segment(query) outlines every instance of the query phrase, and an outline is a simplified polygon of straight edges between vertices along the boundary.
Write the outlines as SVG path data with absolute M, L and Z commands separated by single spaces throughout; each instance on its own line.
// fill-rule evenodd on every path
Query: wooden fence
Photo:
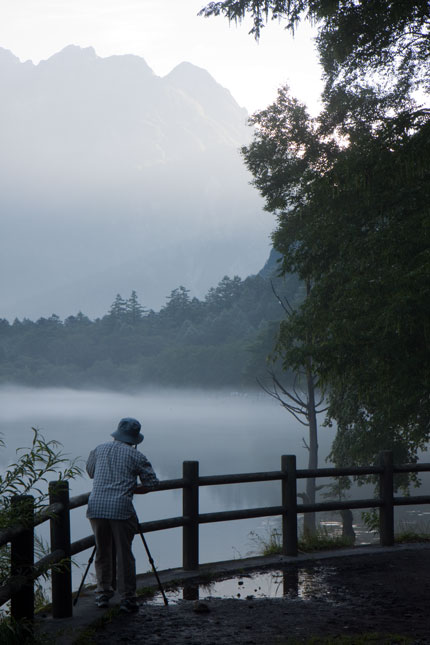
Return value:
M 280 471 L 210 476 L 199 476 L 199 463 L 195 461 L 183 461 L 183 478 L 161 481 L 157 490 L 183 489 L 183 512 L 182 516 L 140 523 L 140 528 L 144 533 L 178 527 L 183 528 L 183 550 L 182 565 L 184 570 L 197 570 L 199 566 L 199 524 L 211 523 L 261 517 L 280 516 L 282 523 L 282 554 L 297 557 L 298 534 L 297 529 L 297 516 L 302 513 L 354 509 L 379 508 L 380 528 L 380 544 L 384 546 L 394 545 L 394 506 L 430 504 L 430 496 L 395 497 L 393 478 L 397 473 L 416 473 L 430 471 L 430 463 L 394 466 L 391 451 L 385 451 L 380 454 L 378 465 L 368 467 L 322 468 L 311 470 L 296 470 L 296 456 L 282 456 Z M 16 526 L 0 531 L 0 547 L 11 543 L 11 577 L 0 589 L 0 606 L 11 599 L 11 613 L 16 618 L 34 618 L 34 580 L 52 567 L 52 612 L 55 619 L 72 616 L 72 596 L 71 557 L 95 545 L 93 535 L 70 543 L 70 510 L 87 505 L 89 492 L 69 499 L 68 482 L 58 481 L 49 484 L 49 505 L 42 514 L 36 515 L 32 526 Z M 207 513 L 199 513 L 199 489 L 203 486 L 227 485 L 265 481 L 281 481 L 281 505 L 275 506 Z M 297 479 L 373 475 L 379 478 L 379 498 L 339 501 L 310 504 L 297 504 Z M 46 521 L 50 521 L 50 553 L 34 564 L 34 527 Z M 33 501 L 32 496 L 17 496 L 12 502 L 31 512 Z

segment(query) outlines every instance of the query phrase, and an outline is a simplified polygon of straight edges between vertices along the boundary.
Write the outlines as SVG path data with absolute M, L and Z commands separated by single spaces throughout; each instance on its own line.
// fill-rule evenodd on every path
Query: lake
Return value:
M 0 467 L 4 467 L 15 458 L 15 448 L 30 445 L 32 437 L 31 427 L 37 427 L 46 438 L 59 440 L 70 457 L 81 457 L 84 462 L 91 449 L 100 443 L 108 441 L 120 418 L 132 415 L 140 420 L 145 439 L 139 448 L 150 460 L 159 478 L 166 479 L 181 477 L 183 460 L 199 460 L 202 475 L 279 470 L 281 454 L 298 454 L 298 467 L 306 467 L 307 454 L 301 443 L 306 430 L 265 393 L 240 393 L 168 390 L 146 390 L 132 395 L 101 391 L 79 391 L 68 389 L 35 389 L 4 387 L 0 389 L 0 428 L 7 446 L 0 452 Z M 201 526 L 200 558 L 202 562 L 245 556 L 254 547 L 250 532 L 266 532 L 267 520 L 255 519 Z M 201 488 L 200 511 L 205 512 L 276 504 L 280 503 L 279 482 Z M 182 514 L 181 491 L 168 491 L 135 497 L 135 506 L 140 520 L 144 521 Z M 181 529 L 148 534 L 148 544 L 157 566 L 163 568 L 181 565 Z M 92 532 L 83 508 L 72 511 L 72 541 Z M 85 475 L 71 482 L 71 496 L 91 490 L 91 480 Z M 322 428 L 320 442 L 321 462 L 327 454 L 334 434 L 334 430 Z M 134 548 L 140 572 L 149 569 L 142 545 L 136 539 Z M 90 555 L 86 552 L 79 560 L 83 561 Z
M 7 445 L 0 452 L 0 468 L 4 469 L 15 457 L 15 448 L 30 445 L 32 437 L 31 427 L 38 427 L 46 439 L 57 439 L 71 458 L 81 457 L 83 466 L 91 448 L 110 439 L 121 417 L 132 416 L 140 420 L 145 438 L 139 449 L 149 458 L 160 480 L 181 477 L 183 460 L 199 460 L 201 475 L 280 470 L 281 454 L 296 454 L 298 468 L 307 468 L 307 453 L 302 443 L 307 430 L 264 392 L 238 393 L 165 389 L 147 390 L 133 394 L 98 391 L 78 391 L 64 388 L 34 389 L 3 386 L 0 390 L 0 430 Z M 206 562 L 244 557 L 256 551 L 258 539 L 267 537 L 272 526 L 277 526 L 277 519 L 264 518 L 202 525 L 200 529 L 200 562 Z M 200 488 L 200 513 L 280 504 L 280 482 L 260 483 Z M 135 497 L 135 506 L 140 522 L 182 515 L 182 491 L 163 491 Z M 158 569 L 181 566 L 182 549 L 181 528 L 147 534 L 147 542 Z M 72 541 L 88 535 L 92 532 L 84 509 L 75 509 L 71 517 Z M 319 430 L 320 465 L 324 466 L 335 431 L 332 427 Z M 146 572 L 150 569 L 141 540 L 137 535 L 134 546 L 138 572 Z M 70 483 L 72 496 L 89 491 L 92 483 L 86 474 Z M 90 554 L 89 550 L 76 557 L 77 564 L 86 563 Z M 78 584 L 82 571 L 74 567 L 74 587 Z M 299 491 L 303 489 L 304 481 L 299 481 Z M 45 526 L 41 536 L 49 535 Z M 360 497 L 369 496 L 360 490 Z

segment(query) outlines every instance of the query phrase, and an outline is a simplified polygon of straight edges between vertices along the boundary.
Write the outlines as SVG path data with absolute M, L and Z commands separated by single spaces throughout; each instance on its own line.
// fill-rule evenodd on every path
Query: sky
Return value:
M 312 115 L 319 111 L 319 96 L 322 88 L 321 73 L 312 38 L 312 28 L 307 25 L 300 28 L 294 37 L 284 29 L 284 24 L 273 21 L 264 29 L 259 44 L 248 34 L 251 24 L 230 25 L 224 17 L 198 18 L 197 13 L 207 2 L 203 0 L 0 0 L 0 46 L 11 51 L 23 61 L 31 59 L 36 64 L 71 44 L 83 47 L 93 46 L 100 57 L 122 54 L 135 54 L 143 57 L 157 75 L 164 76 L 179 63 L 187 61 L 204 68 L 222 85 L 230 90 L 236 101 L 250 113 L 265 107 L 275 100 L 278 87 L 288 82 L 294 95 L 308 106 Z

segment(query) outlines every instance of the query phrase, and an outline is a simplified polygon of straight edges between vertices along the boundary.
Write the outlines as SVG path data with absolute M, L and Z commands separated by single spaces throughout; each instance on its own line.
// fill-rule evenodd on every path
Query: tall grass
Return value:
M 342 548 L 346 548 L 352 546 L 355 541 L 351 538 L 347 538 L 340 535 L 333 535 L 323 526 L 319 526 L 315 534 L 310 534 L 304 533 L 299 537 L 298 544 L 298 550 L 305 553 Z M 262 555 L 273 555 L 282 553 L 282 534 L 279 528 L 272 528 L 265 537 L 252 532 L 251 535 L 252 542 L 256 545 L 258 553 Z

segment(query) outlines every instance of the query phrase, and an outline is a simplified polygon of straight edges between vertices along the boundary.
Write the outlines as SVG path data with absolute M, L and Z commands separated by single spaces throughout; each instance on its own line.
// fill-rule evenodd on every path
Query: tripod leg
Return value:
M 82 579 L 77 593 L 73 601 L 73 605 L 74 607 L 77 603 L 82 589 L 87 575 L 90 567 L 94 559 L 96 549 L 95 545 L 88 561 L 87 566 Z
M 159 588 L 163 598 L 164 603 L 167 607 L 168 603 L 168 600 L 166 596 L 157 572 L 155 566 L 153 559 L 151 555 L 146 541 L 140 526 L 136 512 L 135 511 L 137 525 L 146 553 L 154 574 L 156 578 Z
M 168 603 L 168 600 L 166 596 L 157 572 L 155 566 L 154 562 L 149 551 L 146 541 L 144 537 L 143 532 L 140 531 L 140 535 L 146 551 L 147 553 L 148 559 L 150 563 L 157 581 L 159 588 L 163 598 L 164 603 L 167 607 Z

